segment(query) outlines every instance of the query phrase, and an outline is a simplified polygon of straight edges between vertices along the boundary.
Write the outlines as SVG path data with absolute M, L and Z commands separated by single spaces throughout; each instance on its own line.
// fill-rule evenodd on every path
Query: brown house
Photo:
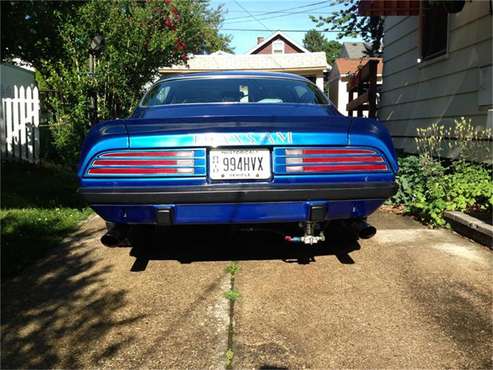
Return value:
M 246 54 L 281 54 L 304 53 L 309 53 L 309 51 L 303 47 L 290 40 L 287 36 L 280 32 L 278 32 L 265 39 L 262 37 L 257 37 L 257 45 Z

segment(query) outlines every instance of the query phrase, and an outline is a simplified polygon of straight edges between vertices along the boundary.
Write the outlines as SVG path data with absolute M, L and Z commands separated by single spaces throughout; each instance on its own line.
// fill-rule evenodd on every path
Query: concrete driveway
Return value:
M 2 283 L 2 368 L 225 368 L 227 347 L 233 348 L 233 368 L 410 368 L 492 368 L 492 278 L 493 256 L 491 251 L 444 230 L 430 230 L 407 218 L 379 211 L 371 220 L 380 230 L 373 239 L 356 243 L 334 234 L 324 247 L 303 247 L 284 244 L 277 235 L 266 232 L 231 231 L 222 227 L 186 228 L 170 233 L 142 232 L 135 237 L 131 248 L 105 248 L 98 242 L 103 232 L 103 222 L 94 216 L 60 249 L 16 278 Z M 231 260 L 238 260 L 240 268 L 233 283 L 241 295 L 232 311 L 223 293 L 231 288 L 230 275 L 224 271 Z M 230 320 L 234 323 L 234 334 L 227 333 Z

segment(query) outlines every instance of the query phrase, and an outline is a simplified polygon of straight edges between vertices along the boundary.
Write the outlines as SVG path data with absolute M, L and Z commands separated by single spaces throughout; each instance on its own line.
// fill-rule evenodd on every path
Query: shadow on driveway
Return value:
M 226 226 L 208 225 L 210 226 L 182 226 L 157 229 L 153 227 L 144 227 L 134 228 L 130 233 L 128 240 L 131 248 L 130 255 L 136 258 L 131 270 L 135 272 L 144 270 L 150 260 L 175 260 L 181 263 L 187 263 L 209 261 L 281 260 L 287 263 L 309 264 L 315 262 L 317 256 L 334 255 L 343 264 L 351 264 L 355 263 L 349 254 L 360 249 L 359 243 L 355 240 L 339 234 L 337 229 L 328 231 L 325 242 L 312 245 L 304 245 L 300 243 L 292 243 L 284 241 L 284 235 L 293 233 L 297 231 L 283 225 L 272 225 L 268 227 L 260 225 Z
M 3 282 L 1 288 L 1 346 L 2 350 L 1 368 L 81 368 L 80 356 L 85 353 L 87 348 L 100 340 L 111 330 L 141 319 L 143 316 L 135 316 L 121 320 L 115 319 L 113 314 L 126 306 L 126 291 L 109 288 L 105 281 L 113 268 L 109 265 L 101 263 L 93 248 L 89 248 L 87 242 L 98 230 L 92 229 L 83 229 L 72 236 L 71 241 L 74 245 L 69 247 L 65 246 L 53 250 L 50 256 L 32 266 L 16 277 Z M 103 358 L 107 357 L 132 341 L 131 337 L 121 336 L 105 347 L 101 347 L 92 355 L 94 363 Z
M 67 245 L 53 250 L 51 255 L 25 270 L 18 276 L 1 283 L 1 323 L 2 339 L 1 368 L 67 368 L 139 366 L 145 363 L 150 367 L 159 368 L 165 363 L 179 365 L 181 356 L 193 357 L 192 349 L 198 346 L 189 337 L 206 338 L 214 343 L 214 325 L 200 326 L 200 322 L 209 318 L 208 307 L 214 307 L 215 297 L 222 297 L 222 287 L 217 286 L 224 274 L 225 262 L 233 260 L 276 260 L 304 265 L 317 262 L 319 256 L 333 255 L 343 264 L 355 263 L 349 254 L 361 248 L 356 241 L 340 237 L 333 231 L 325 243 L 312 246 L 293 244 L 284 241 L 281 227 L 250 231 L 249 227 L 209 226 L 174 227 L 170 229 L 137 228 L 130 235 L 129 254 L 136 258 L 130 271 L 144 271 L 150 260 L 159 260 L 167 263 L 156 264 L 144 274 L 129 274 L 128 267 L 132 262 L 125 250 L 111 250 L 102 246 L 99 240 L 104 230 L 102 220 L 95 218 L 88 221 Z M 190 366 L 200 368 L 204 363 L 194 359 Z M 219 263 L 188 265 L 193 262 L 209 262 Z M 182 327 L 176 329 L 176 319 Z M 158 344 L 161 352 L 155 353 Z

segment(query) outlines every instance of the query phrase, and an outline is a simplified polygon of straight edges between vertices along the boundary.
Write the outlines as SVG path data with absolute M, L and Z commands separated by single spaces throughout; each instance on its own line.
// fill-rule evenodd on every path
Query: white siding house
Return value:
M 33 69 L 10 64 L 2 63 L 0 66 L 0 83 L 1 97 L 14 97 L 14 86 L 21 87 L 21 86 L 34 88 L 36 85 L 35 78 L 35 74 Z
M 389 16 L 385 17 L 383 55 L 384 59 L 383 86 L 378 112 L 379 118 L 385 122 L 393 137 L 396 148 L 411 152 L 415 151 L 415 143 L 416 129 L 428 126 L 435 122 L 449 124 L 462 116 L 472 119 L 475 126 L 492 127 L 493 123 L 492 80 L 492 13 L 491 2 L 487 0 L 474 0 L 465 2 L 463 9 L 459 12 L 445 15 L 441 36 L 436 29 L 437 19 L 428 19 L 429 24 L 423 17 L 423 6 L 419 16 Z M 435 52 L 441 47 L 435 43 L 442 42 L 441 51 Z M 426 55 L 426 47 L 433 52 Z

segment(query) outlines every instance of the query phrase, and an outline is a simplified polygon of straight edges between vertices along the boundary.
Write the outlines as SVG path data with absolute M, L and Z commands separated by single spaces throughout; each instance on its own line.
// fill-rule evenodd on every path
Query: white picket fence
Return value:
M 34 163 L 39 162 L 39 150 L 40 146 L 39 133 L 39 125 L 40 107 L 39 92 L 37 87 L 34 88 L 21 86 L 22 87 L 14 86 L 14 97 L 2 97 L 1 101 L 0 144 L 3 158 L 24 160 Z

